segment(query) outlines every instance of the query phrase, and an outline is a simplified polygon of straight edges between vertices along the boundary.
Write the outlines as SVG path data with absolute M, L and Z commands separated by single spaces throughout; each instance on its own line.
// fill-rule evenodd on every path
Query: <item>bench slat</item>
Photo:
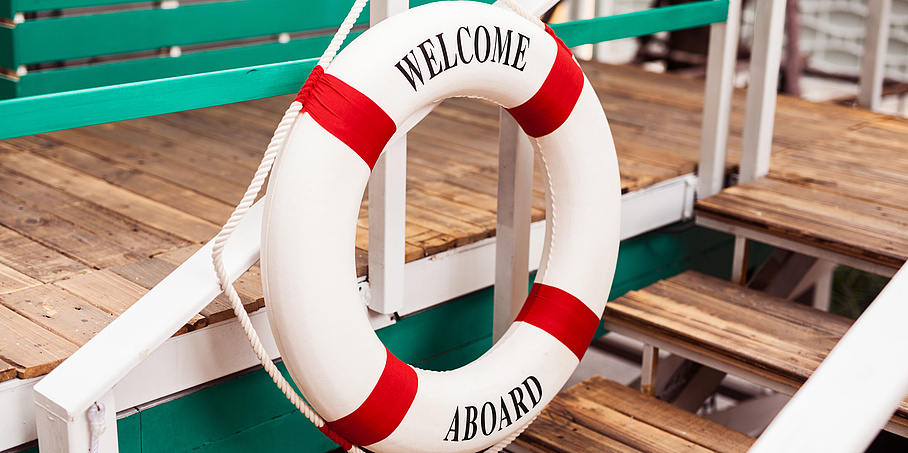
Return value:
M 237 1 L 193 4 L 171 9 L 156 8 L 87 15 L 77 15 L 23 22 L 11 29 L 17 52 L 0 54 L 0 66 L 14 68 L 23 65 L 151 50 L 168 47 L 221 42 L 304 31 L 325 30 L 326 34 L 333 34 L 333 28 L 342 21 L 347 11 L 346 5 L 339 2 L 301 2 L 293 0 L 245 0 Z M 367 14 L 359 19 L 358 24 L 369 23 Z
M 17 80 L 0 78 L 0 98 L 15 98 L 128 83 L 217 71 L 319 57 L 330 41 L 332 36 L 320 36 L 311 38 L 295 39 L 285 43 L 274 42 L 213 50 L 185 52 L 180 57 L 157 57 L 69 67 L 30 72 Z M 351 39 L 360 33 L 351 33 Z

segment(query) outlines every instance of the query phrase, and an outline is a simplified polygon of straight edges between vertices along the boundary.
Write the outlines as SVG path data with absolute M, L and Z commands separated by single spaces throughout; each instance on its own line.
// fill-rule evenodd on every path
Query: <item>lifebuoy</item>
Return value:
M 620 205 L 620 185 L 613 141 L 599 100 L 567 48 L 550 32 L 505 9 L 474 2 L 441 2 L 415 8 L 380 23 L 352 42 L 322 75 L 317 68 L 307 83 L 304 113 L 294 123 L 270 179 L 263 231 L 261 262 L 270 322 L 285 364 L 310 404 L 328 421 L 328 426 L 347 440 L 375 451 L 476 451 L 499 442 L 532 420 L 560 389 L 579 362 L 596 329 L 605 306 L 617 258 Z M 357 289 L 354 256 L 355 230 L 362 197 L 372 167 L 390 137 L 414 112 L 430 104 L 455 95 L 489 99 L 508 109 L 534 142 L 546 180 L 547 223 L 545 247 L 536 282 L 517 320 L 490 351 L 465 367 L 442 373 L 417 369 L 395 358 L 374 334 L 364 312 Z

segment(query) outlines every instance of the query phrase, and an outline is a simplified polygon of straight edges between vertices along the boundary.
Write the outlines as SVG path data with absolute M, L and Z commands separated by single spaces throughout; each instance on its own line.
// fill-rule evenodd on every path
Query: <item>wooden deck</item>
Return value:
M 864 114 L 867 120 L 846 128 L 833 127 L 818 116 L 816 125 L 826 129 L 825 136 L 817 140 L 790 147 L 774 156 L 768 177 L 727 189 L 718 195 L 699 201 L 696 207 L 699 222 L 808 255 L 890 276 L 908 260 L 908 160 L 905 153 L 908 136 L 908 122 L 904 119 Z
M 44 375 L 94 335 L 217 232 L 240 197 L 290 97 L 282 97 L 1 141 L 0 145 L 0 380 Z M 498 107 L 476 101 L 451 100 L 440 107 L 409 134 L 406 260 L 412 261 L 495 235 Z M 587 64 L 586 69 L 604 105 L 618 147 L 623 192 L 632 192 L 696 170 L 703 89 L 702 81 L 647 73 L 638 69 Z M 867 135 L 866 140 L 899 145 L 905 135 L 902 123 L 857 110 L 784 98 L 779 101 L 775 149 L 812 149 L 839 136 Z M 186 332 L 233 317 L 227 302 L 218 298 L 180 331 Z M 238 289 L 250 311 L 263 307 L 257 267 L 240 279 Z M 731 165 L 736 163 L 743 117 L 743 93 L 738 93 L 732 118 Z M 359 275 L 366 274 L 366 221 L 364 208 L 357 237 Z M 534 190 L 534 221 L 544 217 L 542 189 Z M 834 143 L 847 156 L 848 140 Z M 794 161 L 799 154 L 789 152 L 782 157 Z M 837 177 L 831 169 L 825 175 Z

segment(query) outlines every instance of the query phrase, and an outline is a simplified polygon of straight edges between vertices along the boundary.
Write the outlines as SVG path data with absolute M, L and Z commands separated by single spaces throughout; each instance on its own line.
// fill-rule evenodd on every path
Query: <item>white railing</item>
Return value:
M 861 68 L 859 76 L 859 88 L 858 103 L 863 107 L 868 108 L 873 111 L 879 111 L 881 102 L 889 35 L 892 0 L 869 0 L 867 17 L 865 27 L 864 53 L 861 62 Z
M 908 337 L 905 333 L 908 316 L 908 263 L 899 271 L 763 433 L 750 452 L 798 452 L 847 453 L 863 451 L 868 447 L 908 392 Z

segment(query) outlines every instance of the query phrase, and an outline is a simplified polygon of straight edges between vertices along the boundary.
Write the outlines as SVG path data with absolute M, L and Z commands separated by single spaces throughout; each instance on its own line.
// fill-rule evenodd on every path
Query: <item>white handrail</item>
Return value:
M 845 453 L 864 451 L 887 422 L 908 391 L 908 335 L 904 335 L 908 312 L 906 298 L 908 291 L 908 265 L 906 263 L 835 347 L 814 373 L 777 416 L 752 448 L 751 452 L 802 452 Z

